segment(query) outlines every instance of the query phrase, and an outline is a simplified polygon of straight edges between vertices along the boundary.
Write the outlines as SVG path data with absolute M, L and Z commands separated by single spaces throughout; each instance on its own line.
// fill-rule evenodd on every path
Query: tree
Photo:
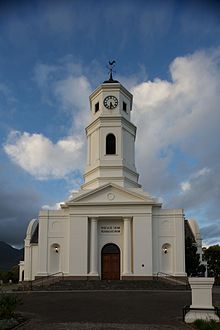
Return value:
M 10 279 L 13 283 L 17 283 L 19 279 L 19 269 L 18 265 L 14 266 L 13 266 L 10 271 L 1 271 L 0 269 L 0 281 L 1 279 L 4 283 L 8 283 Z
M 213 245 L 206 249 L 204 252 L 205 259 L 207 260 L 208 270 L 208 276 L 213 276 L 217 279 L 220 278 L 220 246 L 218 245 Z
M 186 271 L 188 276 L 195 276 L 198 274 L 200 262 L 199 261 L 199 256 L 197 253 L 197 247 L 196 247 L 194 242 L 193 241 L 190 237 L 187 237 L 185 241 L 185 257 Z

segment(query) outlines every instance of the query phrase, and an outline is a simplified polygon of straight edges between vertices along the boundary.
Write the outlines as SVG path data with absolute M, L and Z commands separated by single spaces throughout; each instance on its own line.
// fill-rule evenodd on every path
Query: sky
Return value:
M 37 218 L 40 208 L 59 208 L 59 203 L 68 199 L 72 192 L 78 190 L 83 182 L 83 176 L 86 159 L 86 146 L 85 127 L 90 121 L 89 94 L 108 77 L 108 60 L 116 60 L 114 78 L 120 81 L 133 95 L 132 121 L 137 127 L 136 150 L 136 165 L 144 190 L 160 200 L 165 208 L 184 208 L 186 220 L 192 218 L 198 221 L 205 245 L 220 244 L 220 153 L 219 134 L 220 112 L 220 4 L 216 1 L 178 1 L 174 0 L 160 1 L 135 0 L 89 1 L 72 0 L 52 1 L 10 1 L 0 1 L 0 211 L 0 240 L 18 247 L 22 246 L 27 225 L 31 219 Z

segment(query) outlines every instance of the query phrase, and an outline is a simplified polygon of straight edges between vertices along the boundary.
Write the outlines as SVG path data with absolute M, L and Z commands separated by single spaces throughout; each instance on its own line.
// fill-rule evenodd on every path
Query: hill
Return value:
M 7 271 L 11 269 L 14 266 L 18 264 L 20 260 L 23 260 L 23 257 L 24 249 L 16 249 L 4 242 L 0 241 L 0 270 Z

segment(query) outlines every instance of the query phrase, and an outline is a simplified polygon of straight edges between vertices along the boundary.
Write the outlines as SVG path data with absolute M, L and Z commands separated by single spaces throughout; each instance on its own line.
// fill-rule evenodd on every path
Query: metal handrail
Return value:
M 175 276 L 168 273 L 162 272 L 157 272 L 157 276 L 161 275 L 159 274 L 164 275 L 168 277 L 168 276 L 171 277 L 175 277 Z
M 55 280 L 60 281 L 58 280 L 63 280 L 64 274 L 64 273 L 60 271 L 61 272 L 55 272 L 57 273 L 50 274 L 46 276 L 42 276 L 34 280 L 29 281 L 30 285 L 30 289 L 32 290 L 35 285 L 37 286 L 38 284 L 42 286 L 40 287 L 43 287 L 45 283 L 50 282 L 48 281 L 53 280 L 55 282 L 56 282 Z M 60 276 L 58 276 L 56 275 L 60 274 Z
M 187 282 L 184 283 L 184 282 L 179 279 L 178 279 L 173 275 L 163 272 L 157 272 L 156 276 L 157 280 L 160 278 L 165 278 L 169 280 L 170 279 L 173 283 L 174 281 L 176 285 L 179 284 L 186 285 L 187 288 Z

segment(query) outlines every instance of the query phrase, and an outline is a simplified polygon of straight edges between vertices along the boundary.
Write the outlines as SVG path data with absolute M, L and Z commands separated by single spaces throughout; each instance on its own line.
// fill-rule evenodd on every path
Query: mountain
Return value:
M 4 242 L 0 241 L 0 270 L 7 271 L 9 271 L 13 266 L 18 265 L 19 261 L 24 259 L 23 258 L 24 249 L 16 249 Z

